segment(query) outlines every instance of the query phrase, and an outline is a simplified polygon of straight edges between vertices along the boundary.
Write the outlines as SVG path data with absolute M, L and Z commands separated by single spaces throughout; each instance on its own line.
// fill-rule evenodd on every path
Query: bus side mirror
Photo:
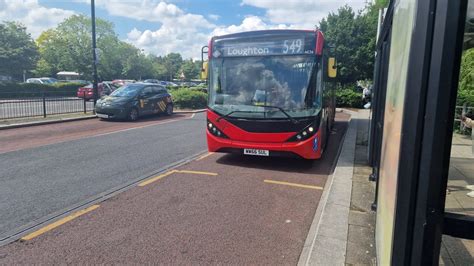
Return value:
M 336 59 L 334 57 L 330 57 L 328 60 L 328 70 L 327 68 L 328 76 L 329 78 L 333 78 L 337 77 L 337 70 Z
M 207 79 L 208 71 L 208 62 L 203 62 L 201 72 L 201 79 L 203 80 Z
M 204 55 L 209 53 L 209 47 L 207 46 L 203 46 L 201 49 L 201 76 L 200 74 L 201 80 L 207 80 L 208 74 L 208 61 L 204 61 Z

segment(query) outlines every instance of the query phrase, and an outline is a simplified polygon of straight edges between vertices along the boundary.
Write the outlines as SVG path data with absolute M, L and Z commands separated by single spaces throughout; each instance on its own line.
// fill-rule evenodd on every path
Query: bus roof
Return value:
M 287 34 L 289 35 L 299 33 L 310 33 L 317 34 L 315 33 L 319 31 L 317 30 L 310 30 L 290 29 L 273 29 L 269 30 L 262 30 L 250 31 L 234 33 L 224 35 L 220 35 L 212 37 L 212 40 L 221 39 L 233 38 L 244 37 L 260 36 L 264 35 Z

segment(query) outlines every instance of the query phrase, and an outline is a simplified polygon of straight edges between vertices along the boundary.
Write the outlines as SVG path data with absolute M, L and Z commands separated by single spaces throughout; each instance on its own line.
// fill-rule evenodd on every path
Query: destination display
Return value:
M 296 37 L 285 36 L 285 38 L 274 38 L 267 40 L 244 41 L 236 42 L 235 41 L 219 40 L 214 44 L 212 55 L 216 58 L 221 57 L 236 57 L 255 56 L 278 55 L 314 54 L 315 42 L 315 38 L 304 38 L 306 36 Z

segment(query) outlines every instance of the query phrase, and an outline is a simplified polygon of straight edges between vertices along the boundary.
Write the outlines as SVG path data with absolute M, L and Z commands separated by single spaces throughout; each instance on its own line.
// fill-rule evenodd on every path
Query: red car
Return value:
M 94 96 L 93 85 L 91 84 L 81 87 L 77 90 L 77 97 L 81 98 L 85 98 L 85 100 L 90 100 L 94 99 Z M 108 95 L 116 89 L 116 88 L 112 83 L 108 82 L 101 82 L 103 83 L 98 83 L 98 88 L 99 98 L 105 95 Z

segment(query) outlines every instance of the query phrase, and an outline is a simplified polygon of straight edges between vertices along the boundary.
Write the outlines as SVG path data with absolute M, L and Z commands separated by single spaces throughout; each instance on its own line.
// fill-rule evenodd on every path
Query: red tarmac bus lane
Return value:
M 41 125 L 19 128 L 6 129 L 0 130 L 0 154 L 2 153 L 30 148 L 72 140 L 131 129 L 167 123 L 192 117 L 194 114 L 175 114 L 171 116 L 154 116 L 144 117 L 135 122 L 121 121 L 104 121 L 97 119 L 91 119 L 51 124 Z
M 54 225 L 19 241 L 0 247 L 0 264 L 119 263 L 189 264 L 297 264 L 302 249 L 327 179 L 332 172 L 347 125 L 348 115 L 339 114 L 323 158 L 317 162 L 298 159 L 255 157 L 215 153 L 205 155 L 193 161 L 138 184 L 138 186 L 85 210 L 58 226 Z

